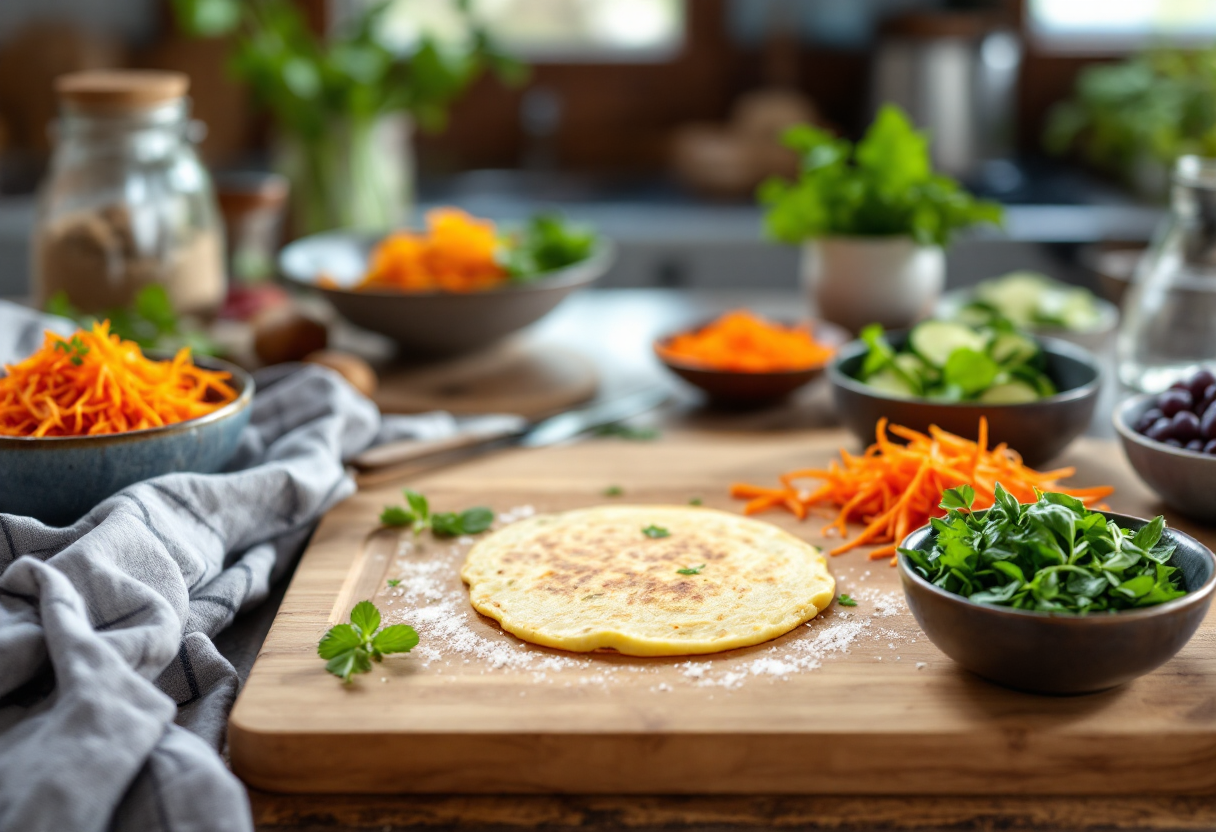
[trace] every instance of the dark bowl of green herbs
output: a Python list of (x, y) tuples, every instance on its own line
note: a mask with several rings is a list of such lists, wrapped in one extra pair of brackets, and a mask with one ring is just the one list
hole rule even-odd
[(486, 348), (541, 319), (573, 292), (591, 284), (607, 271), (615, 258), (612, 242), (587, 228), (543, 213), (534, 218), (514, 235), (516, 243), (502, 255), (511, 277), (499, 287), (469, 292), (425, 291), (411, 292), (389, 289), (354, 289), (366, 273), (371, 254), (384, 236), (344, 231), (326, 232), (298, 239), (284, 247), (279, 256), (279, 271), (289, 283), (321, 292), (343, 318), (358, 326), (381, 334), (395, 341), (403, 358), (456, 356)]
[(923, 631), (936, 646), (970, 672), (1007, 687), (1042, 694), (1082, 694), (1109, 689), (1147, 673), (1168, 661), (1188, 642), (1207, 613), (1216, 583), (1216, 556), (1192, 536), (1165, 527), (1162, 516), (1149, 520), (1089, 509), (1072, 496), (1045, 492), (1036, 503), (1020, 504), (998, 485), (992, 509), (970, 512), (974, 494), (969, 485), (949, 490), (942, 496), (947, 515), (908, 536), (899, 550), (898, 565), (908, 606)]

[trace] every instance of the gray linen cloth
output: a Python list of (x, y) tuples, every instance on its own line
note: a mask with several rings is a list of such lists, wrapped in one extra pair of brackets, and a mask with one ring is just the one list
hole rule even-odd
[[(251, 830), (246, 793), (219, 757), (228, 715), (240, 684), (236, 671), (212, 641), (239, 614), (262, 602), (271, 586), (295, 561), (320, 515), (356, 490), (341, 461), (377, 442), (406, 437), (433, 438), (459, 429), (449, 414), (381, 418), (376, 406), (328, 369), (296, 365), (260, 372), (251, 421), (225, 474), (171, 474), (135, 485), (106, 500), (71, 527), (53, 528), (27, 517), (0, 514), (0, 830), (173, 830)], [(70, 326), (0, 301), (0, 362), (11, 362), (38, 347), (43, 326), (70, 331)]]

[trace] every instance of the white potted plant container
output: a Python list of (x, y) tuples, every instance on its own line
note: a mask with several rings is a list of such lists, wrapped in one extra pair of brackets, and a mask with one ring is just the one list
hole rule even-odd
[(945, 248), (953, 231), (981, 222), (999, 222), (1003, 212), (998, 204), (974, 199), (953, 180), (932, 171), (926, 137), (914, 129), (901, 110), (889, 104), (882, 108), (863, 139), (857, 145), (811, 126), (799, 126), (787, 131), (782, 141), (802, 157), (801, 173), (794, 182), (772, 179), (761, 185), (759, 199), (768, 209), (766, 224), (769, 234), (777, 240), (802, 246), (802, 279), (813, 315), (856, 332), (872, 322), (889, 329), (906, 327), (931, 314), (945, 286)]
[(945, 286), (945, 252), (941, 246), (919, 244), (909, 235), (885, 237), (835, 236), (805, 242), (802, 249), (801, 280), (808, 297), (812, 316), (831, 321), (856, 332), (870, 323), (881, 323), (886, 329), (902, 328), (931, 315)]

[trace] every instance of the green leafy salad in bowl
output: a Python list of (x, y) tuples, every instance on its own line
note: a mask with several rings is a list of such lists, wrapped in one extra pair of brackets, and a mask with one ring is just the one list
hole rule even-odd
[(1045, 364), (1042, 349), (1033, 338), (1005, 323), (976, 328), (957, 322), (932, 320), (916, 325), (898, 350), (888, 341), (882, 327), (876, 324), (863, 329), (861, 338), (868, 348), (857, 378), (878, 393), (899, 398), (920, 398), (945, 402), (976, 402), (988, 404), (1012, 404), (1036, 401), (1057, 394), (1056, 386), (1044, 371)]
[(970, 510), (976, 494), (968, 484), (944, 492), (941, 507), (948, 510), (945, 519), (931, 518), (931, 527), (936, 535), (927, 549), (899, 548), (917, 573), (934, 585), (977, 603), (1005, 606), (1017, 609), (1071, 613), (1116, 612), (1161, 604), (1185, 595), (1176, 566), (1170, 564), (1177, 546), (1166, 533), (1164, 517), (1158, 516), (1135, 531), (1123, 528), (1102, 512), (1088, 509), (1079, 498), (1052, 492), (1039, 493), (1037, 502), (1021, 504), (997, 483), (993, 508), (978, 513)]

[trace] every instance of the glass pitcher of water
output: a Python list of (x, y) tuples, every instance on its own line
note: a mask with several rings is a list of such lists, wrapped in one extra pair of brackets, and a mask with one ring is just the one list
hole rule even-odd
[(1117, 350), (1119, 379), (1125, 386), (1140, 392), (1159, 392), (1204, 365), (1216, 365), (1216, 159), (1188, 155), (1179, 159), (1174, 170), (1171, 212), (1158, 229), (1152, 245), (1137, 270), (1134, 283), (1124, 302), (1124, 323), (1119, 336)]

